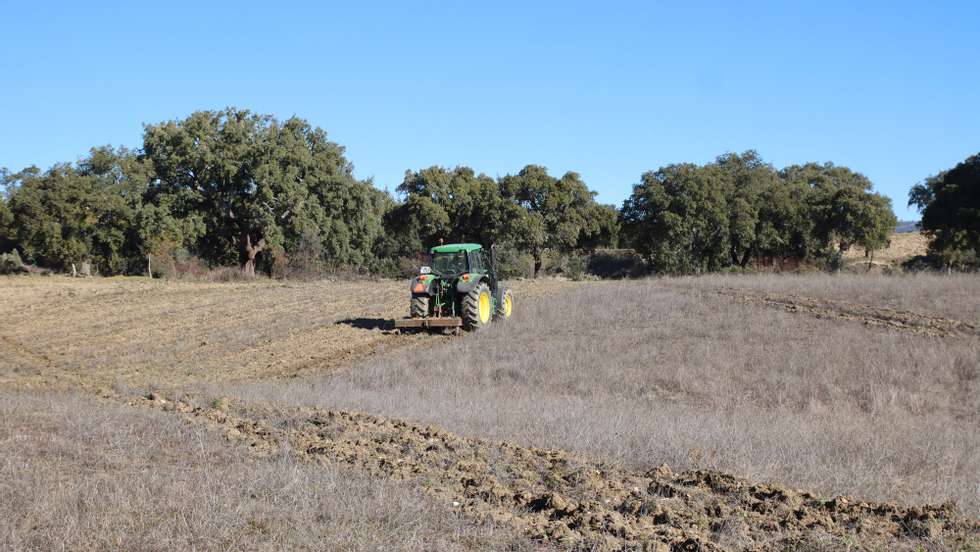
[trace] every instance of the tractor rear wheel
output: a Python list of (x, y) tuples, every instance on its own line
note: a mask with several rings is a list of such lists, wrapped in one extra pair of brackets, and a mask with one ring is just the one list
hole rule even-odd
[(422, 318), (428, 316), (428, 312), (429, 298), (426, 296), (413, 296), (411, 301), (410, 314), (411, 318)]
[(503, 320), (509, 319), (512, 313), (513, 305), (513, 293), (507, 288), (501, 288), (499, 295), (499, 300), (496, 307), (495, 318)]
[(468, 293), (463, 299), (462, 304), (463, 323), (466, 330), (471, 331), (480, 329), (489, 325), (492, 317), (493, 305), (491, 293), (487, 285), (481, 283)]

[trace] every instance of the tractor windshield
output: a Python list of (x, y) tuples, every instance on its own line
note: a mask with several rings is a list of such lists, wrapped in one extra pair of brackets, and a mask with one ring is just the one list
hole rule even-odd
[(433, 271), (440, 275), (447, 276), (453, 276), (467, 272), (466, 252), (456, 252), (454, 253), (433, 253), (431, 264)]

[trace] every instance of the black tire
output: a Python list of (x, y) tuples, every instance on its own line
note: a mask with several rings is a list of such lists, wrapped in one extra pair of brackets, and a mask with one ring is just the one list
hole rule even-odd
[[(468, 331), (472, 331), (481, 329), (489, 325), (492, 318), (492, 302), (490, 290), (486, 284), (481, 283), (465, 295), (462, 301), (462, 314), (464, 328)], [(482, 296), (485, 296), (487, 301), (491, 302), (485, 317), (481, 317), (481, 312), (480, 305)]]
[(413, 296), (411, 301), (410, 314), (411, 318), (422, 318), (428, 316), (429, 312), (429, 298), (426, 296)]
[[(501, 320), (507, 320), (512, 315), (513, 301), (513, 295), (509, 288), (501, 287), (494, 315), (495, 318)], [(510, 301), (510, 311), (509, 313), (505, 307), (508, 300)]]

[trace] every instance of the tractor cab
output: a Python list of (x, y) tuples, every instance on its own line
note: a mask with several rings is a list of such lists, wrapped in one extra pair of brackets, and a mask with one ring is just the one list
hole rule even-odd
[(457, 253), (436, 253), (431, 255), (430, 271), (436, 274), (445, 276), (456, 275), (468, 272), (468, 261), (466, 253), (461, 252)]
[(455, 277), (468, 273), (484, 274), (488, 272), (489, 264), (485, 258), (483, 248), (478, 244), (451, 244), (434, 247), (430, 250), (430, 262), (429, 266), (430, 272), (445, 278)]

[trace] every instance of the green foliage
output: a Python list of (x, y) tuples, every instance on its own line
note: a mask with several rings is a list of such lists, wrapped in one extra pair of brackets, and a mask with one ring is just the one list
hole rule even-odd
[(494, 248), (494, 258), (495, 264), (499, 278), (504, 279), (527, 278), (533, 277), (534, 258), (525, 251), (508, 244), (503, 244)]
[(344, 158), (342, 146), (328, 140), (325, 132), (296, 117), (281, 122), (273, 117), (231, 108), (221, 111), (198, 111), (186, 119), (146, 126), (144, 137), (144, 154), (156, 173), (146, 192), (151, 210), (145, 218), (146, 241), (176, 242), (214, 265), (240, 264), (248, 275), (259, 265), (270, 271), (276, 258), (296, 248), (301, 239), (321, 251), (326, 262), (335, 265), (363, 266), (373, 258), (372, 249), (382, 233), (381, 217), (391, 200), (369, 183), (354, 179), (352, 165)]
[(58, 164), (44, 173), (33, 167), (7, 177), (7, 184), (11, 187), (9, 205), (13, 229), (13, 238), (29, 262), (62, 270), (74, 263), (90, 261), (101, 274), (123, 273), (129, 267), (136, 237), (132, 232), (140, 201), (138, 190), (127, 171), (132, 157), (131, 152), (104, 147), (92, 150), (89, 157), (76, 165)]
[(403, 256), (425, 251), (440, 238), (449, 242), (506, 243), (515, 248), (530, 252), (534, 260), (534, 271), (540, 270), (542, 255), (545, 251), (565, 252), (615, 243), (618, 236), (618, 214), (614, 207), (596, 204), (592, 193), (576, 173), (568, 173), (559, 179), (549, 175), (543, 167), (528, 165), (517, 175), (509, 175), (496, 180), (464, 166), (451, 169), (435, 166), (415, 172), (409, 170), (398, 190), (406, 199), (385, 215), (386, 237), (382, 251), (391, 256)]
[(847, 168), (828, 163), (821, 165), (811, 163), (803, 166), (791, 166), (783, 171), (784, 178), (808, 188), (807, 206), (812, 227), (813, 244), (824, 258), (830, 261), (831, 266), (839, 267), (843, 253), (855, 244), (869, 250), (879, 249), (886, 244), (897, 223), (888, 198), (871, 191), (873, 185), (866, 177)]
[(731, 153), (720, 156), (715, 163), (720, 171), (724, 184), (728, 215), (729, 254), (731, 265), (743, 267), (747, 266), (754, 256), (766, 251), (771, 235), (766, 233), (772, 225), (764, 225), (763, 212), (767, 207), (767, 191), (772, 190), (778, 181), (778, 175), (771, 165), (766, 164), (756, 152), (750, 150), (740, 155)]
[(564, 275), (570, 279), (576, 281), (580, 281), (586, 276), (588, 265), (588, 258), (584, 255), (576, 255), (574, 254), (567, 257), (564, 264), (563, 271)]
[[(9, 207), (8, 202), (4, 194), (0, 190), (0, 251), (8, 251), (14, 247), (15, 229), (14, 225), (13, 214)], [(0, 185), (5, 181), (6, 173), (0, 173)]]
[(496, 181), (483, 174), (477, 175), (469, 167), (458, 167), (450, 169), (435, 166), (415, 172), (407, 171), (397, 191), (407, 197), (404, 203), (394, 208), (386, 218), (387, 232), (395, 242), (395, 252), (402, 255), (416, 254), (425, 251), (440, 238), (448, 242), (471, 242), (488, 244), (505, 237), (508, 217), (515, 212), (501, 197)]
[(753, 259), (794, 258), (800, 260), (822, 258), (835, 265), (850, 246), (857, 245), (873, 250), (884, 246), (897, 222), (888, 199), (871, 191), (871, 183), (864, 176), (834, 164), (792, 166), (777, 172), (752, 150), (741, 154), (727, 154), (704, 166), (690, 164), (669, 166), (644, 174), (622, 209), (623, 232), (626, 238), (648, 261), (655, 271), (669, 273), (699, 273), (732, 268), (747, 269)]
[(730, 228), (724, 182), (721, 173), (716, 166), (699, 167), (691, 164), (665, 166), (655, 172), (645, 172), (630, 198), (624, 203), (622, 214), (623, 230), (637, 251), (646, 257), (655, 271), (669, 273), (698, 273), (720, 269), (728, 262)]
[(545, 251), (568, 252), (578, 249), (615, 245), (618, 238), (618, 226), (613, 207), (596, 204), (593, 193), (575, 172), (568, 172), (559, 179), (549, 175), (545, 167), (529, 164), (516, 175), (508, 175), (499, 180), (502, 196), (522, 207), (524, 212), (511, 222), (511, 236), (517, 245), (530, 251), (535, 260), (535, 274), (541, 269), (542, 255)]
[(617, 279), (632, 277), (638, 277), (646, 273), (646, 267), (641, 256), (631, 249), (603, 249), (588, 256), (587, 272), (600, 278)]
[(909, 205), (915, 205), (922, 214), (921, 228), (932, 238), (928, 253), (948, 268), (980, 268), (980, 152), (958, 164), (954, 168), (929, 178), (913, 187), (909, 195)]

